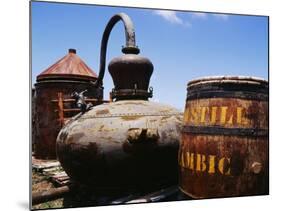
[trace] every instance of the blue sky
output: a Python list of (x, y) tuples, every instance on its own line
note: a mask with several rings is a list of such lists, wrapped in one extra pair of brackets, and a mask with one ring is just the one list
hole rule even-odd
[[(127, 13), (134, 22), (136, 33), (136, 41), (141, 51), (141, 55), (149, 58), (155, 67), (150, 83), (154, 90), (154, 96), (152, 100), (172, 105), (183, 110), (186, 96), (186, 86), (188, 81), (200, 77), (222, 75), (239, 75), (260, 77), (268, 80), (268, 18), (260, 16), (243, 16), (237, 15), (171, 11), (100, 6), (90, 5), (66, 4), (39, 2), (32, 2), (32, 17), (32, 83), (36, 82), (36, 76), (66, 54), (69, 48), (75, 48), (79, 57), (98, 74), (100, 45), (101, 39), (105, 26), (112, 15), (121, 12)], [(125, 43), (124, 28), (120, 21), (114, 28), (110, 36), (107, 53), (107, 64), (113, 58), (121, 55), (121, 48)], [(113, 82), (107, 69), (104, 79), (104, 94), (106, 99), (113, 86)]]

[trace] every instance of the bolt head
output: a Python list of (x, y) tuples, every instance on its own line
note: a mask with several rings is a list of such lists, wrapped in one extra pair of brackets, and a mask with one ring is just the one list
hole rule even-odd
[(259, 162), (254, 162), (251, 166), (251, 171), (256, 174), (260, 173), (262, 169), (262, 164)]

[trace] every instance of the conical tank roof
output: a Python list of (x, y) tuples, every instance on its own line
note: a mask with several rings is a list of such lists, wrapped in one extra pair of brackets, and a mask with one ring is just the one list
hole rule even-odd
[(49, 67), (37, 76), (37, 82), (44, 80), (55, 79), (75, 79), (90, 80), (92, 81), (97, 79), (97, 74), (89, 67), (86, 64), (78, 55), (77, 57), (76, 50), (74, 49), (69, 49), (69, 50), (68, 54)]

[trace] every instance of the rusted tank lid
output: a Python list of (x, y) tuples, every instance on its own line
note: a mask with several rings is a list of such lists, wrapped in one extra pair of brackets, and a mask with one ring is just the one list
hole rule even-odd
[(254, 77), (240, 76), (216, 76), (214, 77), (206, 77), (197, 79), (190, 81), (187, 85), (187, 99), (201, 98), (228, 97), (241, 98), (261, 100), (268, 100), (268, 81), (261, 78)]
[(76, 49), (68, 49), (68, 54), (49, 67), (37, 76), (37, 82), (45, 80), (56, 79), (60, 80), (61, 79), (73, 79), (88, 80), (92, 81), (97, 79), (97, 75), (91, 68), (87, 66), (83, 60), (76, 54)]
[(192, 80), (193, 81), (188, 82), (187, 86), (190, 87), (199, 85), (210, 84), (208, 85), (215, 84), (247, 84), (268, 86), (268, 81), (265, 80), (261, 78), (256, 77), (242, 76), (214, 76), (210, 77), (204, 77)]

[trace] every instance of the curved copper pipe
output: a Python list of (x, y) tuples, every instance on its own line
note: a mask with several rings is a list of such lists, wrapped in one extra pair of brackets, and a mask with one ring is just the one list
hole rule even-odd
[(126, 41), (126, 45), (122, 50), (123, 53), (127, 54), (131, 53), (132, 54), (138, 54), (139, 50), (135, 43), (135, 32), (132, 20), (130, 18), (127, 14), (123, 13), (119, 13), (119, 14), (114, 15), (109, 21), (104, 31), (101, 43), (100, 56), (100, 62), (99, 73), (98, 78), (95, 84), (96, 85), (100, 87), (102, 86), (105, 69), (106, 57), (107, 45), (110, 33), (112, 29), (117, 22), (121, 20), (124, 23)]

